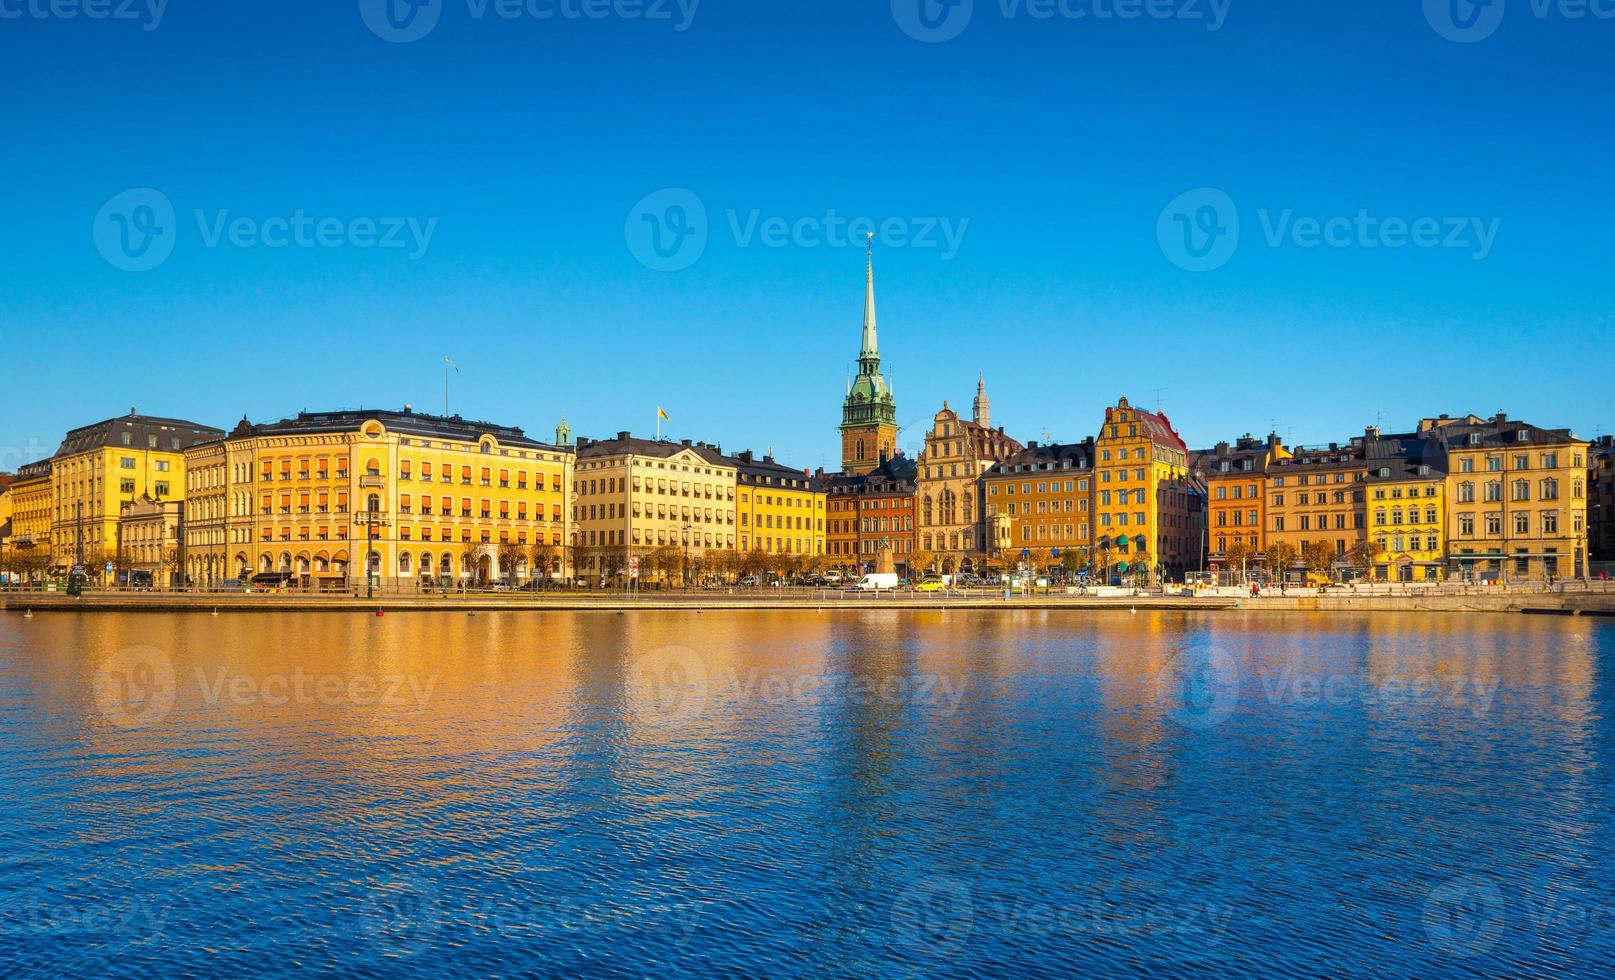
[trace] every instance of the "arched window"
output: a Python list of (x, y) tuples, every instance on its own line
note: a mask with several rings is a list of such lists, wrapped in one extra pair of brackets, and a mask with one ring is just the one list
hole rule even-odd
[(402, 575), (408, 575), (411, 570), (411, 556), (407, 552), (399, 554), (399, 573)]
[(856, 460), (861, 461), (865, 459), (865, 445), (863, 439), (856, 440)]

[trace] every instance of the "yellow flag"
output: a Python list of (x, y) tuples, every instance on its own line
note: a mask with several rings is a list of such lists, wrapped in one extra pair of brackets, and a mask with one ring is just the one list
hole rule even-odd
[(658, 415), (659, 419), (665, 421), (669, 420), (669, 417), (663, 408), (659, 406), (658, 409)]

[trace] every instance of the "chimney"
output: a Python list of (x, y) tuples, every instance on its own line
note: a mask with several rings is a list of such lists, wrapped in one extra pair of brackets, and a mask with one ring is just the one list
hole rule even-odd
[(1495, 422), (1500, 425), (1507, 422), (1508, 418), (1505, 412), (1499, 410), (1494, 419)]
[(619, 431), (616, 438), (620, 441), (627, 441), (630, 437), (630, 433), (627, 431)]
[(692, 445), (692, 439), (686, 438), (681, 440), (681, 445), (686, 448), (690, 448)]

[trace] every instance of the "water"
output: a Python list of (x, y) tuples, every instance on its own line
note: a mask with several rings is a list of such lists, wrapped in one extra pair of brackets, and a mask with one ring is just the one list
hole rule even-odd
[(1374, 976), (1608, 974), (1615, 966), (1610, 752), (1615, 622), (1507, 616), (899, 612), (803, 612), (168, 616), (43, 614), (0, 618), (0, 963), (7, 974), (93, 974), (644, 975), (1356, 974)]

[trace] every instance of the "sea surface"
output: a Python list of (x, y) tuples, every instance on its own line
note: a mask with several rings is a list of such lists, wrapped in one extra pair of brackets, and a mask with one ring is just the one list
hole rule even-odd
[(356, 975), (779, 976), (1608, 976), (1615, 972), (1615, 621), (1502, 615), (907, 611), (803, 611), (168, 615), (0, 614), (0, 972), (8, 976)]

